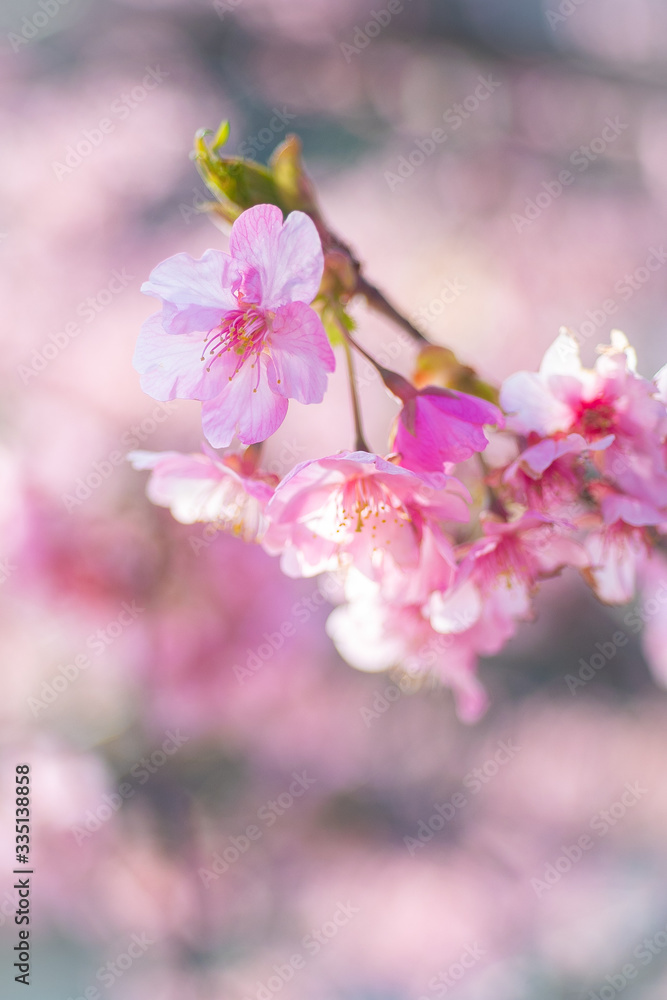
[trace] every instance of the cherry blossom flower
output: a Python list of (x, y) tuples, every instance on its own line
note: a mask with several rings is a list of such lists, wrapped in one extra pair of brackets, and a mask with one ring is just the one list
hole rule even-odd
[[(557, 433), (570, 433), (576, 429), (577, 417), (581, 415), (582, 400), (594, 402), (599, 386), (599, 380), (595, 372), (582, 368), (579, 356), (578, 345), (567, 329), (562, 328), (553, 344), (546, 351), (538, 372), (519, 371), (509, 376), (501, 386), (500, 401), (503, 410), (508, 416), (507, 427), (517, 433), (527, 435), (532, 432), (543, 437), (548, 437)], [(592, 417), (582, 421), (589, 424), (588, 430), (592, 430), (594, 422), (599, 424), (601, 417), (593, 420), (595, 405), (588, 407)]]
[(232, 454), (219, 458), (214, 453), (185, 455), (177, 452), (152, 453), (143, 451), (135, 451), (128, 456), (136, 470), (152, 469), (147, 489), (148, 498), (157, 505), (170, 508), (175, 519), (184, 524), (208, 522), (247, 541), (258, 541), (265, 532), (267, 525), (265, 511), (278, 477), (257, 472), (251, 458)]
[(398, 417), (390, 445), (399, 453), (402, 466), (417, 472), (442, 471), (444, 464), (463, 461), (475, 453), (484, 451), (488, 442), (483, 430), (484, 425), (504, 426), (504, 418), (497, 407), (483, 399), (458, 391), (432, 386), (417, 390), (401, 379), (400, 392), (404, 404)]
[(438, 520), (468, 521), (468, 491), (458, 479), (442, 474), (431, 482), (374, 454), (358, 451), (345, 452), (323, 459), (301, 463), (280, 483), (267, 508), (272, 524), (263, 543), (269, 551), (283, 552), (282, 566), (287, 575), (306, 576), (352, 564), (371, 579), (379, 578), (386, 566), (415, 567), (419, 564), (421, 529), (426, 522)]
[[(408, 567), (400, 566), (388, 560), (383, 568), (381, 584), (383, 598), (391, 602), (423, 606), (433, 591), (447, 591), (453, 586), (456, 579), (457, 570), (454, 546), (447, 535), (436, 526), (431, 520), (422, 525), (419, 535), (419, 553), (417, 565)], [(345, 581), (345, 592), (349, 595), (349, 586)]]
[(533, 432), (545, 437), (559, 433), (580, 433), (587, 441), (599, 439), (611, 433), (632, 434), (665, 427), (665, 408), (655, 401), (656, 386), (636, 374), (636, 354), (620, 331), (613, 331), (611, 347), (602, 349), (594, 369), (584, 369), (581, 364), (577, 343), (567, 329), (562, 328), (557, 338), (547, 351), (537, 373), (522, 371), (507, 377), (501, 389), (501, 405), (509, 416), (508, 427), (515, 432), (526, 434)]
[(531, 510), (546, 514), (553, 518), (564, 518), (572, 520), (586, 512), (586, 505), (581, 493), (584, 480), (587, 474), (586, 462), (590, 459), (589, 453), (606, 449), (613, 443), (614, 435), (608, 435), (596, 442), (588, 442), (579, 434), (574, 433), (558, 438), (546, 438), (528, 447), (502, 472), (501, 482), (510, 487), (512, 496)]
[(320, 239), (313, 221), (302, 212), (292, 212), (284, 223), (280, 209), (271, 205), (259, 205), (245, 211), (233, 224), (228, 254), (211, 248), (197, 261), (184, 252), (159, 263), (141, 289), (163, 300), (162, 310), (144, 322), (133, 361), (142, 378), (142, 388), (156, 399), (191, 398), (201, 400), (204, 434), (214, 447), (228, 447), (236, 433), (241, 442), (251, 444), (267, 439), (284, 421), (290, 397), (304, 404), (322, 401), (329, 373), (334, 370), (334, 357), (319, 317), (309, 305), (317, 294), (323, 271), (323, 257)]
[(488, 517), (484, 519), (482, 524), (484, 536), (470, 545), (462, 564), (484, 593), (487, 584), (502, 580), (508, 585), (518, 581), (528, 589), (532, 589), (539, 580), (554, 575), (566, 566), (582, 567), (587, 563), (581, 546), (568, 534), (568, 525), (556, 522), (544, 515), (530, 511), (516, 521), (503, 523)]
[(430, 621), (435, 630), (444, 633), (469, 629), (468, 640), (481, 655), (493, 655), (514, 634), (517, 621), (532, 617), (532, 595), (540, 580), (554, 575), (567, 565), (583, 569), (589, 564), (583, 547), (567, 534), (567, 526), (549, 521), (547, 517), (531, 511), (514, 522), (502, 523), (486, 517), (483, 522), (484, 536), (468, 546), (459, 568), (459, 584), (448, 593), (434, 592), (430, 599), (428, 609)]
[(603, 348), (593, 370), (581, 367), (577, 344), (567, 330), (561, 330), (559, 336), (546, 353), (538, 373), (519, 372), (506, 379), (501, 391), (501, 404), (509, 414), (508, 425), (513, 431), (533, 437), (558, 438), (575, 434), (584, 438), (589, 448), (596, 451), (595, 464), (604, 480), (614, 484), (618, 490), (659, 507), (667, 506), (667, 475), (664, 446), (667, 430), (667, 409), (659, 394), (659, 385), (636, 374), (636, 354), (620, 331), (612, 331), (611, 346)]

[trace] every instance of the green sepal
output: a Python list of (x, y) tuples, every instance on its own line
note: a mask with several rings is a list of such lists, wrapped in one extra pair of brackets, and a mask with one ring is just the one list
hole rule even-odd
[(220, 152), (227, 142), (230, 134), (229, 121), (223, 121), (215, 133), (206, 129), (197, 130), (192, 156), (203, 180), (216, 199), (212, 210), (231, 224), (244, 210), (259, 204), (273, 204), (280, 208), (285, 215), (294, 210), (305, 211), (317, 220), (318, 215), (313, 188), (303, 169), (300, 140), (291, 134), (275, 149), (267, 166), (238, 156), (222, 156)]

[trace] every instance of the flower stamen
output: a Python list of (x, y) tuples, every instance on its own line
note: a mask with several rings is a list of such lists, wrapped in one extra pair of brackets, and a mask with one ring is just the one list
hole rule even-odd
[[(226, 313), (221, 322), (220, 326), (211, 331), (204, 345), (201, 358), (202, 362), (206, 360), (206, 355), (213, 355), (205, 371), (210, 372), (213, 363), (227, 352), (232, 352), (238, 356), (238, 360), (229, 380), (231, 381), (248, 359), (261, 353), (270, 321), (266, 313), (254, 304), (242, 304), (242, 308)], [(257, 383), (259, 385), (259, 368)]]

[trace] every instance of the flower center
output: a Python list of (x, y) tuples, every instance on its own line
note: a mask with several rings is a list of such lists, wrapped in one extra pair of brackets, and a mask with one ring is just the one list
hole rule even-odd
[(582, 433), (586, 438), (592, 435), (603, 435), (608, 433), (613, 429), (615, 422), (615, 410), (613, 406), (600, 398), (589, 402), (582, 403), (581, 407), (577, 416), (576, 426)]
[(376, 532), (379, 526), (389, 524), (401, 526), (411, 519), (400, 500), (383, 484), (370, 477), (365, 477), (352, 480), (344, 484), (339, 500), (339, 509), (340, 521), (336, 532), (349, 531), (353, 523), (355, 532), (361, 532), (370, 524), (372, 534)]
[(212, 364), (226, 353), (231, 352), (237, 356), (236, 366), (229, 377), (230, 381), (249, 358), (258, 356), (263, 348), (265, 337), (270, 325), (270, 316), (256, 304), (247, 304), (238, 309), (229, 311), (223, 316), (220, 326), (210, 331), (202, 352), (201, 361), (209, 359), (206, 371), (210, 371)]

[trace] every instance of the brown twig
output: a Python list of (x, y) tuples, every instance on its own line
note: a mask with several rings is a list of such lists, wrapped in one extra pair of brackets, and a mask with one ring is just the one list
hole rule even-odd
[(427, 338), (402, 314), (386, 299), (382, 292), (359, 273), (358, 275), (356, 292), (364, 296), (370, 307), (374, 309), (392, 321), (408, 333), (413, 339), (422, 344), (430, 344)]

